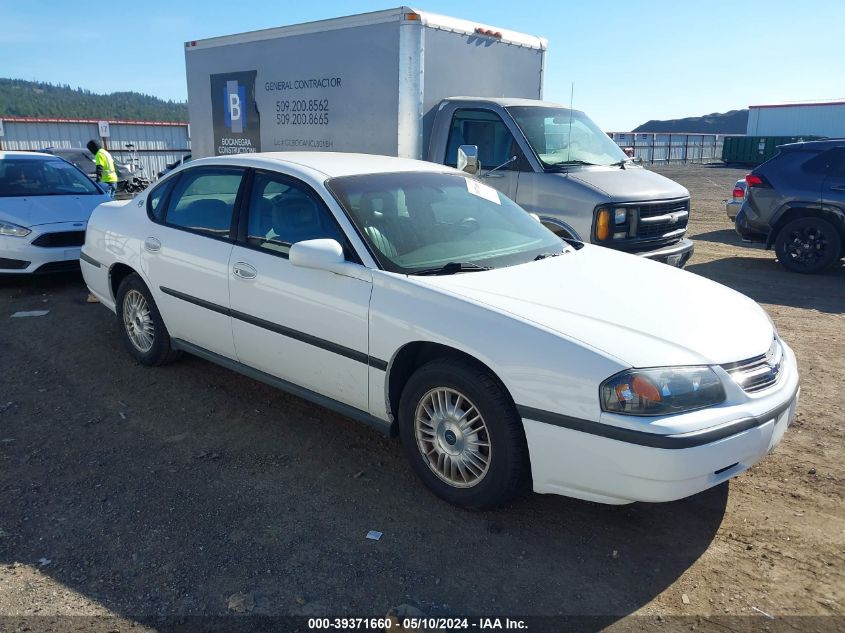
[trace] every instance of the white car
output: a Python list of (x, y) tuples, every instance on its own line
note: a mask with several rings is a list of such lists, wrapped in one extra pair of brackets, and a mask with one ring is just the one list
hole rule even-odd
[(80, 248), (84, 242), (87, 221), (94, 208), (111, 199), (81, 171), (69, 162), (51, 155), (30, 152), (0, 151), (0, 276), (24, 275), (78, 269)]
[(103, 204), (92, 215), (81, 259), (85, 282), (105, 306), (116, 312), (129, 353), (142, 364), (159, 366), (186, 351), (323, 405), (400, 438), (415, 472), (437, 495), (459, 506), (484, 509), (504, 502), (530, 480), (534, 490), (612, 504), (674, 500), (710, 488), (751, 467), (780, 441), (797, 408), (799, 381), (794, 353), (780, 340), (767, 314), (752, 300), (694, 274), (599, 247), (563, 242), (501, 193), (460, 171), (424, 162), (368, 155), (290, 152), (206, 158), (182, 166), (132, 202)]

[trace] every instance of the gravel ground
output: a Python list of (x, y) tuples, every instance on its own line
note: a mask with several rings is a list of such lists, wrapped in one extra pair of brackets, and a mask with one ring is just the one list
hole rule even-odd
[[(845, 628), (845, 535), (842, 388), (836, 381), (845, 374), (845, 267), (811, 278), (782, 270), (771, 253), (742, 245), (725, 216), (722, 201), (743, 171), (724, 167), (682, 166), (654, 168), (690, 188), (693, 198), (690, 234), (697, 246), (688, 270), (731, 286), (761, 302), (798, 355), (802, 374), (802, 396), (797, 418), (776, 453), (728, 484), (679, 502), (611, 507), (559, 497), (531, 495), (498, 512), (466, 513), (435, 499), (414, 479), (397, 442), (342, 417), (190, 356), (167, 368), (147, 369), (133, 363), (120, 345), (115, 318), (102, 306), (85, 303), (86, 291), (79, 275), (0, 283), (0, 617), (0, 630), (45, 630), (72, 622), (89, 631), (95, 621), (61, 616), (111, 615), (107, 630), (164, 630), (158, 617), (248, 613), (224, 621), (258, 624), (260, 615), (383, 616), (392, 606), (408, 603), (428, 614), (602, 616), (585, 627), (633, 630), (671, 624), (707, 631), (786, 623), (789, 630)], [(49, 309), (47, 316), (10, 320), (13, 311)], [(368, 529), (385, 533), (379, 542), (365, 539)], [(711, 616), (734, 618), (714, 625)]]

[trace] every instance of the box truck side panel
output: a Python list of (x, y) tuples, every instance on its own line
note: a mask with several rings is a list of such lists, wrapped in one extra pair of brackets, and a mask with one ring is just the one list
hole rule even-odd
[(397, 81), (399, 74), (399, 22), (394, 21), (314, 33), (300, 34), (248, 42), (186, 49), (186, 68), (194, 153), (197, 157), (245, 152), (303, 150), (344, 151), (396, 155), (399, 100)]
[(542, 81), (545, 49), (523, 46), (500, 41), (494, 38), (427, 27), (423, 35), (424, 97), (422, 108), (424, 113), (423, 124), (423, 135), (426, 149), (437, 107), (442, 98), (458, 96), (487, 97), (504, 97), (542, 99)]

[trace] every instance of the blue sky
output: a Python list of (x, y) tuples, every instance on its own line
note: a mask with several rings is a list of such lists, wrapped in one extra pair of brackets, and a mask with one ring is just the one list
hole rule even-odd
[[(549, 38), (544, 98), (569, 103), (570, 84), (574, 82), (575, 106), (588, 112), (605, 131), (626, 131), (647, 120), (701, 115), (772, 102), (835, 99), (845, 99), (845, 51), (840, 30), (845, 22), (845, 3), (840, 0), (747, 0), (743, 2), (672, 0), (566, 0), (548, 1), (488, 0), (484, 2), (427, 0), (418, 8)], [(29, 0), (25, 2), (3, 1), (0, 13), (0, 76), (47, 81), (103, 92), (133, 90), (171, 99), (186, 99), (183, 43), (188, 40), (328, 18), (397, 6), (384, 1), (322, 0), (318, 2), (203, 0), (80, 3), (76, 0)], [(112, 7), (102, 19), (95, 16), (96, 7)]]

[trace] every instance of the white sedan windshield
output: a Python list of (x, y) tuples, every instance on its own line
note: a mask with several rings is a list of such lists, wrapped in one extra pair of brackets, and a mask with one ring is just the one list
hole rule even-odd
[(331, 180), (326, 184), (346, 211), (385, 270), (412, 274), (431, 274), (446, 266), (443, 274), (513, 265), (562, 252), (567, 246), (514, 202), (479, 180), (455, 174), (404, 172), (342, 177)]

